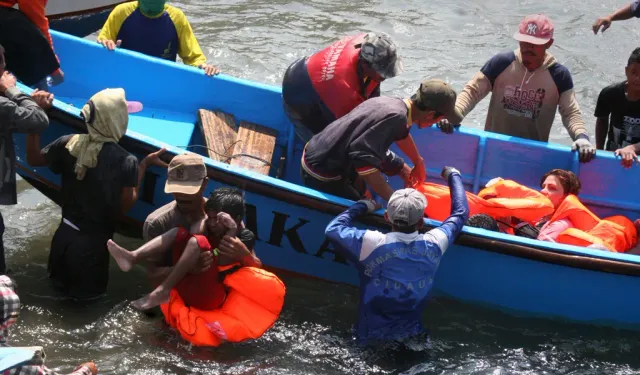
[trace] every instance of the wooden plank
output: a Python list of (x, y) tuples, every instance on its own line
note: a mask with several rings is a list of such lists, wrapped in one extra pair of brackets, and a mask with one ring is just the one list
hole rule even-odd
[[(271, 163), (276, 142), (277, 132), (276, 130), (259, 125), (243, 121), (240, 125), (237, 137), (238, 141), (235, 146), (232, 153), (233, 157), (230, 161), (231, 165), (242, 167), (261, 174), (268, 175), (270, 170), (270, 165), (265, 163), (264, 161)], [(254, 156), (241, 156), (242, 154)]]
[(209, 157), (214, 160), (225, 162), (232, 153), (237, 137), (238, 128), (236, 124), (234, 116), (220, 111), (213, 111), (201, 109), (198, 112), (198, 123), (201, 129)]

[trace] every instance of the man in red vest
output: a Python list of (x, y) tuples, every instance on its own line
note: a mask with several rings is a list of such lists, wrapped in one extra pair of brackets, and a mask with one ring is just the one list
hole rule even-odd
[[(61, 83), (64, 79), (64, 75), (60, 67), (59, 61), (54, 52), (52, 40), (49, 30), (49, 23), (44, 11), (48, 0), (0, 0), (0, 43), (5, 47), (5, 56), (7, 65), (6, 69), (12, 72), (20, 81), (29, 86), (36, 86), (41, 89), (46, 89), (46, 78), (50, 75), (54, 84)], [(17, 3), (19, 10), (13, 8)]]
[(297, 135), (306, 143), (311, 137), (321, 131), (332, 122), (348, 113), (354, 108), (369, 98), (380, 96), (380, 83), (401, 73), (403, 69), (401, 60), (397, 56), (397, 47), (387, 34), (371, 33), (345, 37), (313, 55), (304, 57), (291, 64), (285, 73), (282, 89), (284, 110), (294, 127)]

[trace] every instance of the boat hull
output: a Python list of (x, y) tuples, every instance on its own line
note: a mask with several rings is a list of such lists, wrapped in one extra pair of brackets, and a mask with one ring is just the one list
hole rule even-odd
[[(84, 132), (85, 128), (77, 107), (91, 94), (105, 87), (125, 87), (129, 100), (141, 100), (146, 108), (140, 115), (131, 116), (127, 135), (120, 144), (139, 157), (164, 146), (169, 155), (183, 152), (181, 145), (199, 145), (198, 130), (194, 125), (197, 108), (220, 108), (245, 120), (257, 122), (276, 129), (286, 136), (279, 140), (275, 159), (286, 156), (281, 179), (260, 175), (205, 158), (210, 181), (205, 194), (221, 186), (233, 186), (245, 190), (247, 205), (246, 225), (257, 235), (256, 252), (264, 263), (272, 268), (333, 282), (358, 285), (357, 271), (339, 255), (324, 236), (324, 229), (332, 218), (352, 202), (298, 186), (301, 145), (293, 141), (291, 125), (282, 113), (280, 89), (226, 76), (207, 78), (198, 70), (126, 51), (109, 52), (85, 41), (54, 32), (65, 71), (81, 73), (88, 65), (102, 70), (110, 66), (119, 66), (118, 75), (98, 74), (82, 79), (70, 77), (70, 85), (58, 88), (55, 96), (76, 104), (74, 108), (56, 100), (49, 128), (42, 133), (43, 145), (63, 135)], [(513, 314), (564, 319), (572, 321), (640, 330), (639, 302), (634, 293), (640, 286), (640, 264), (637, 257), (538, 241), (466, 227), (463, 233), (444, 255), (434, 282), (433, 293), (472, 303), (498, 308)], [(566, 147), (543, 144), (463, 129), (452, 135), (443, 135), (435, 129), (426, 129), (413, 134), (427, 163), (429, 177), (432, 181), (445, 163), (462, 169), (466, 187), (474, 192), (491, 177), (504, 176), (534, 186), (543, 172), (553, 167), (571, 169), (579, 173), (585, 187), (584, 200), (600, 215), (617, 212), (636, 218), (639, 214), (632, 193), (614, 186), (595, 186), (606, 172), (610, 178), (621, 178), (623, 172), (615, 158), (600, 154), (595, 162), (582, 166)], [(166, 176), (166, 170), (151, 168), (145, 176), (139, 200), (121, 221), (121, 226), (137, 236), (147, 215), (173, 199), (163, 192)], [(61, 179), (46, 168), (32, 168), (25, 164), (25, 135), (15, 135), (19, 174), (57, 202)], [(387, 231), (389, 227), (379, 213), (360, 219), (358, 227)], [(188, 96), (175, 93), (174, 87), (189, 87), (192, 91)], [(631, 173), (630, 185), (638, 178), (638, 172)], [(427, 229), (439, 223), (426, 219)], [(63, 57), (84, 56), (82, 61)], [(398, 187), (399, 181), (393, 178), (391, 184)], [(606, 199), (612, 193), (617, 199)]]
[(105, 22), (112, 9), (118, 4), (125, 2), (121, 0), (49, 0), (47, 4), (46, 13), (50, 23), (50, 28), (58, 31), (77, 36), (82, 37), (86, 36), (100, 29)]

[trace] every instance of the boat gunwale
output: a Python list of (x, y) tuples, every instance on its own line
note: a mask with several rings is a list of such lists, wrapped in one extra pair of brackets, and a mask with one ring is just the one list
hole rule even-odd
[[(632, 276), (640, 276), (640, 259), (630, 259), (638, 256), (630, 254), (606, 252), (601, 250), (582, 248), (575, 246), (554, 244), (505, 234), (481, 231), (476, 228), (464, 227), (455, 244), (495, 253), (575, 268)], [(288, 202), (321, 212), (336, 215), (344, 211), (352, 202), (343, 198), (335, 197), (289, 182), (220, 163), (203, 156), (208, 172), (208, 177), (219, 182), (239, 187), (251, 192), (282, 201)], [(170, 157), (186, 151), (177, 147), (165, 144), (147, 136), (128, 130), (121, 142), (126, 149), (151, 153), (163, 147), (168, 151), (161, 157), (168, 162)], [(77, 108), (65, 105), (56, 100), (48, 116), (86, 134), (86, 125), (80, 116)], [(387, 230), (391, 228), (383, 217), (383, 209), (358, 219), (360, 223)], [(425, 218), (425, 230), (437, 227), (440, 222)], [(55, 185), (49, 187), (59, 190)]]

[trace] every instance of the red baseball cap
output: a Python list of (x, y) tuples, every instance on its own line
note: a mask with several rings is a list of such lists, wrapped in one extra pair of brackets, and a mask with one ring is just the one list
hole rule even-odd
[(539, 45), (546, 44), (553, 38), (554, 28), (552, 22), (547, 16), (540, 14), (526, 16), (520, 23), (518, 31), (512, 36), (517, 40), (523, 42)]

